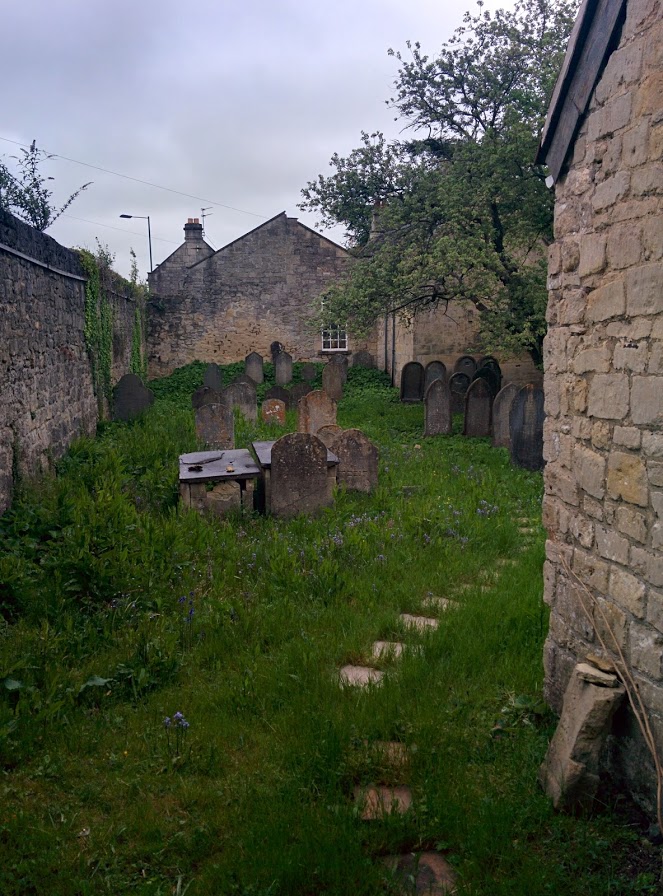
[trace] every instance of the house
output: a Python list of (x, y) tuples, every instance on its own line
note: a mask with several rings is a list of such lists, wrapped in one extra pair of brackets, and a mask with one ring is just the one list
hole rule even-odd
[[(555, 187), (555, 241), (549, 255), (548, 333), (545, 344), (545, 492), (543, 515), (548, 534), (544, 598), (552, 610), (545, 650), (545, 695), (558, 712), (573, 665), (591, 653), (618, 662), (623, 655), (648, 715), (659, 755), (663, 757), (663, 25), (660, 0), (585, 0), (580, 10), (550, 107), (538, 159), (548, 164)], [(655, 806), (656, 774), (632, 712), (627, 706), (617, 718), (610, 759), (611, 774), (649, 811)]]

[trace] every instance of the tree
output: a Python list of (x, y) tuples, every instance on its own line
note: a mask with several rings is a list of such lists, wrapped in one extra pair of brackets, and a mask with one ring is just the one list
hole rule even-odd
[[(345, 223), (356, 259), (347, 280), (333, 287), (325, 298), (327, 313), (361, 331), (370, 326), (379, 314), (398, 307), (409, 313), (423, 307), (469, 298), (480, 311), (483, 343), (487, 350), (515, 351), (528, 349), (539, 362), (545, 326), (545, 255), (552, 236), (553, 197), (545, 185), (545, 170), (533, 162), (547, 104), (573, 22), (573, 4), (565, 0), (522, 0), (511, 10), (468, 12), (462, 25), (434, 59), (423, 55), (419, 44), (408, 44), (409, 57), (390, 51), (401, 63), (391, 104), (397, 119), (414, 132), (412, 141), (388, 144), (380, 134), (371, 143), (363, 133), (363, 145), (346, 159), (332, 156), (333, 175), (307, 184), (300, 207), (321, 210), (324, 223)], [(369, 221), (377, 214), (371, 235)]]
[(40, 231), (46, 230), (91, 183), (86, 183), (77, 189), (64, 203), (59, 209), (53, 201), (53, 194), (46, 184), (54, 178), (42, 174), (40, 168), (43, 162), (54, 157), (37, 148), (35, 140), (28, 149), (22, 148), (19, 156), (13, 156), (17, 163), (17, 173), (13, 174), (4, 163), (0, 160), (0, 207), (8, 210)]

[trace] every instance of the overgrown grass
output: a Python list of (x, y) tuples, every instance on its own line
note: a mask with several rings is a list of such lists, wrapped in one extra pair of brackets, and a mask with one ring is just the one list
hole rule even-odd
[[(542, 531), (538, 526), (541, 476), (513, 469), (504, 451), (461, 437), (422, 439), (422, 407), (401, 405), (381, 373), (352, 369), (338, 422), (362, 428), (381, 447), (380, 486), (372, 497), (339, 493), (335, 505), (315, 519), (283, 521), (247, 516), (220, 522), (182, 511), (177, 504), (177, 455), (197, 448), (189, 396), (202, 380), (203, 365), (192, 365), (153, 385), (159, 399), (143, 420), (102, 426), (97, 439), (78, 442), (60, 464), (58, 478), (26, 486), (1, 522), (0, 596), (4, 621), (0, 646), (0, 752), (3, 768), (0, 820), (0, 891), (4, 894), (312, 894), (385, 894), (382, 855), (423, 848), (443, 849), (458, 872), (460, 894), (628, 894), (656, 892), (652, 868), (657, 860), (635, 827), (628, 827), (607, 809), (589, 821), (555, 816), (536, 784), (536, 772), (555, 722), (540, 702), (542, 645), (548, 619), (541, 599)], [(382, 687), (363, 692), (338, 687), (337, 670), (343, 663), (366, 661), (376, 638), (409, 640), (423, 648), (380, 663), (388, 673)], [(408, 783), (416, 796), (413, 812), (381, 822), (362, 823), (351, 797), (355, 784)], [(441, 615), (439, 631), (421, 638), (402, 630), (398, 613), (419, 611), (429, 595), (453, 598), (459, 607)], [(406, 769), (396, 769), (371, 745), (382, 740), (398, 740), (411, 748)], [(190, 724), (177, 746), (162, 721), (180, 711)], [(237, 421), (239, 446), (275, 431)], [(519, 534), (522, 519), (532, 522), (534, 537)]]

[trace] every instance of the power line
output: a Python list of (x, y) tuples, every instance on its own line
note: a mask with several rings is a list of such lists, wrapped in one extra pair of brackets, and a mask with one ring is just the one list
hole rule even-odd
[[(90, 220), (71, 215), (67, 213), (62, 213), (62, 217), (66, 217), (75, 220), (98, 226), (104, 227), (108, 229), (112, 229), (125, 234), (135, 235), (141, 237), (145, 237), (144, 233), (129, 230), (100, 222)], [(165, 242), (174, 245), (180, 245), (174, 241), (156, 236), (152, 236), (153, 240)]]
[[(49, 155), (53, 157), (71, 162), (95, 170), (158, 189), (189, 198), (202, 202), (208, 202), (220, 207), (262, 219), (267, 220), (266, 216), (232, 206), (207, 198), (197, 196), (117, 172), (85, 162), (44, 150)], [(0, 135), (0, 140), (25, 148), (29, 148), (28, 144), (25, 144)]]

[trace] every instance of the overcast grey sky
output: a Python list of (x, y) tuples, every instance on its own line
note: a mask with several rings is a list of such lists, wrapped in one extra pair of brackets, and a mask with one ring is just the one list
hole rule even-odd
[[(47, 232), (65, 245), (95, 247), (95, 236), (116, 254), (116, 269), (128, 273), (130, 246), (136, 250), (142, 276), (148, 271), (147, 222), (119, 219), (120, 214), (150, 215), (155, 265), (182, 243), (185, 219), (200, 216), (201, 206), (210, 206), (205, 233), (216, 249), (284, 210), (315, 228), (316, 217), (297, 210), (301, 188), (318, 174), (332, 172), (328, 164), (333, 151), (344, 155), (360, 143), (360, 131), (380, 130), (395, 138), (400, 130), (386, 104), (398, 69), (398, 61), (386, 54), (389, 47), (405, 50), (406, 40), (419, 41), (426, 52), (433, 55), (451, 35), (475, 0), (461, 0), (459, 5), (437, 0), (338, 0), (323, 3), (318, 0), (195, 0), (21, 0), (3, 4), (0, 40), (0, 82), (3, 86), (0, 153), (5, 158), (30, 142), (61, 157), (45, 166), (57, 199), (64, 200), (80, 183), (94, 182)], [(60, 158), (67, 157), (201, 198), (190, 198), (89, 168)], [(488, 8), (513, 5), (492, 0)], [(327, 233), (341, 242), (342, 230)]]

